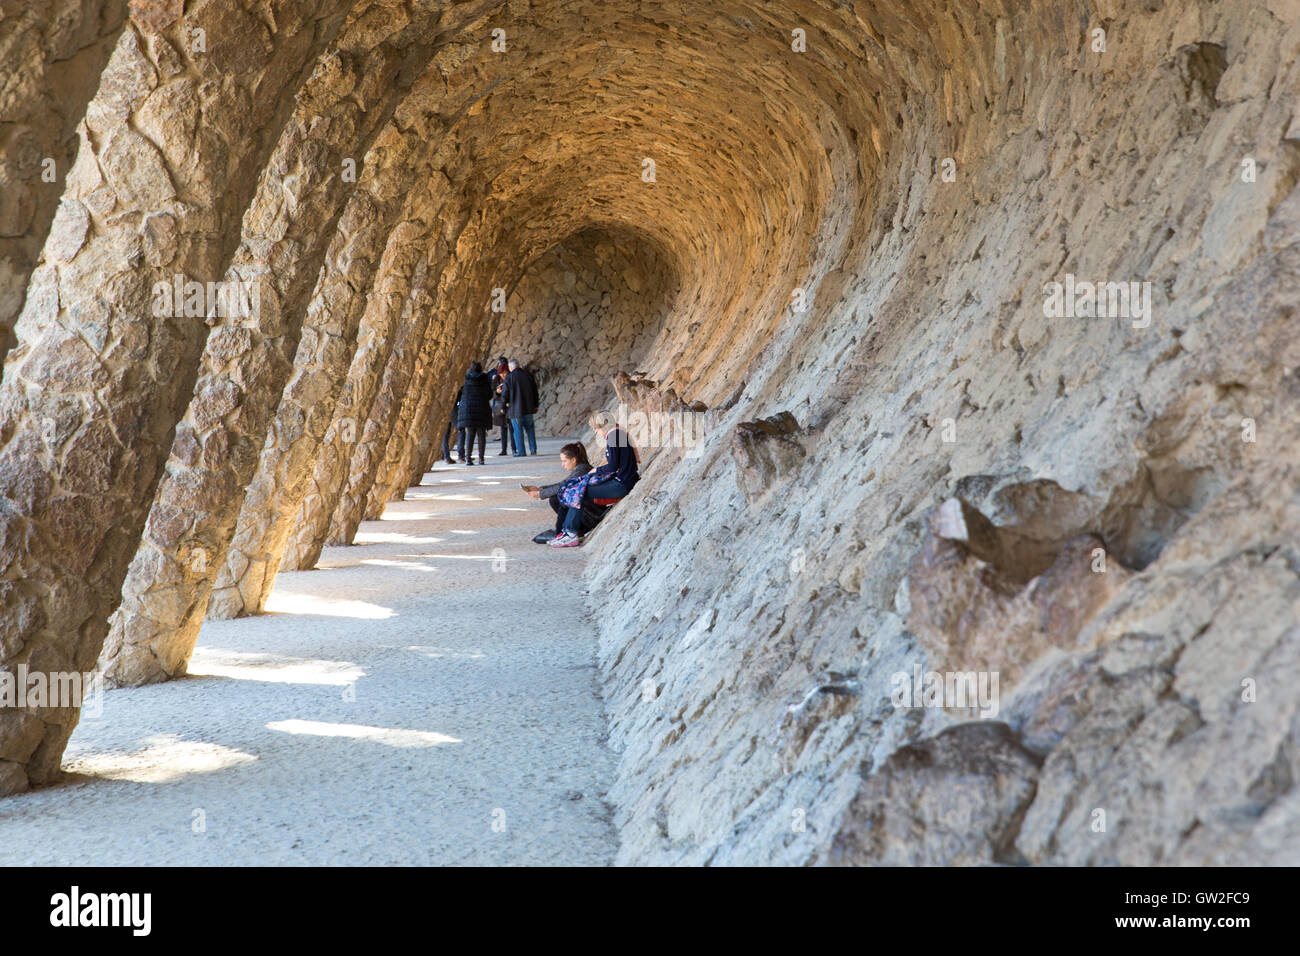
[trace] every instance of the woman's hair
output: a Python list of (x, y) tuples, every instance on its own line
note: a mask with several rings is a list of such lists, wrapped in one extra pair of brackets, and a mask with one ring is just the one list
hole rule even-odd
[(479, 361), (474, 361), (471, 365), (469, 371), (472, 373), (482, 373), (482, 365)]
[(580, 443), (566, 443), (560, 450), (560, 454), (572, 458), (579, 465), (590, 465), (585, 446)]

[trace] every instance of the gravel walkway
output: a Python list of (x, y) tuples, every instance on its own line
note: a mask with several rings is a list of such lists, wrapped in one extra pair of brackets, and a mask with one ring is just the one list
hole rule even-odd
[(558, 440), (542, 441), (540, 458), (498, 458), (490, 445), (487, 468), (440, 465), (380, 520), (363, 524), (354, 547), (326, 549), (318, 570), (281, 575), (266, 616), (205, 624), (188, 678), (161, 685), (105, 692), (101, 717), (82, 720), (64, 757), (69, 778), (57, 786), (0, 800), (0, 865), (473, 864), (603, 865), (612, 862), (618, 846), (604, 798), (616, 761), (604, 744), (604, 716), (595, 689), (594, 636), (584, 610), (579, 575), (582, 549), (557, 551), (530, 543), (531, 536), (551, 522), (551, 510), (521, 493), (519, 483), (559, 475)]

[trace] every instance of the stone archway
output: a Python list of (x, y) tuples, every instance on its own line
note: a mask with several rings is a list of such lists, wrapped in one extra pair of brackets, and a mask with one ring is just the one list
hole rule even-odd
[[(645, 407), (704, 409), (711, 430), (696, 455), (661, 455), (592, 541), (591, 587), (609, 600), (600, 621), (601, 672), (621, 768), (614, 794), (627, 860), (674, 862), (1194, 862), (1283, 858), (1273, 834), (1294, 831), (1295, 695), (1242, 699), (1241, 679), (1296, 683), (1296, 516), (1297, 390), (1297, 12), (1272, 0), (1184, 3), (758, 0), (431, 3), (414, 0), (132, 2), (60, 3), (0, 22), (0, 54), (28, 69), (0, 92), (0, 346), (21, 301), (0, 383), (0, 674), (85, 672), (100, 658), (124, 684), (183, 674), (203, 617), (259, 613), (279, 568), (311, 568), (327, 541), (347, 541), (418, 473), (467, 362), (504, 351), (538, 364), (549, 399), (543, 430), (573, 431), (590, 408), (611, 401), (609, 376)], [(892, 673), (908, 668), (1003, 673), (1007, 706), (996, 731), (952, 729), (953, 714), (885, 705)], [(79, 710), (65, 704), (0, 709), (0, 794), (53, 781)], [(174, 282), (257, 284), (257, 315), (158, 313), (153, 291)], [(1142, 315), (1054, 314), (1041, 291), (1067, 279), (1150, 293)], [(942, 798), (953, 780), (980, 781), (969, 826), (954, 834)], [(1081, 806), (1120, 804), (1124, 833), (1082, 838)], [(60, 171), (50, 190), (31, 178), (41, 149)], [(790, 813), (815, 810), (808, 839), (789, 840)]]
[(574, 436), (586, 432), (588, 415), (609, 405), (614, 396), (611, 380), (617, 373), (638, 370), (673, 311), (680, 286), (676, 265), (655, 243), (632, 229), (591, 227), (567, 237), (530, 264), (510, 295), (488, 355), (514, 357), (530, 367), (537, 376), (542, 403), (536, 420), (539, 433)]

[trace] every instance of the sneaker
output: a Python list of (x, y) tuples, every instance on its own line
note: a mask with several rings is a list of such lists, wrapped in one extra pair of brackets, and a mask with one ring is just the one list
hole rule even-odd
[(547, 544), (555, 538), (558, 537), (558, 533), (551, 529), (547, 529), (534, 536), (531, 541), (540, 544)]
[(563, 532), (549, 542), (549, 547), (558, 548), (576, 547), (581, 546), (582, 542), (581, 538), (567, 532)]

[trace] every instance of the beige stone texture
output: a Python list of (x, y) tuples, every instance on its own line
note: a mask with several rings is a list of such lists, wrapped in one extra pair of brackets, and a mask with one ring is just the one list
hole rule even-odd
[[(239, 3), (61, 3), (14, 18), (0, 0), (0, 86), (0, 224), (0, 330), (17, 313), (0, 387), (0, 666), (52, 672), (104, 663), (114, 680), (137, 683), (183, 673), (201, 617), (260, 613), (279, 569), (305, 570), (418, 478), (438, 444), (467, 365), (506, 352), (538, 370), (542, 434), (589, 437), (591, 411), (624, 414), (642, 452), (642, 481), (586, 541), (584, 559), (616, 780), (609, 793), (623, 864), (1300, 864), (1300, 423), (1300, 8), (1279, 0), (943, 2), (595, 2), (384, 0)], [(0, 794), (53, 781), (78, 713), (67, 707), (0, 712)], [(258, 280), (262, 309), (249, 321), (155, 314), (154, 285), (174, 278)], [(998, 678), (989, 706), (899, 698), (913, 674)], [(47, 149), (75, 159), (53, 193), (33, 179), (32, 157)], [(1082, 296), (1054, 296), (1054, 286), (1103, 291), (1101, 314)]]

